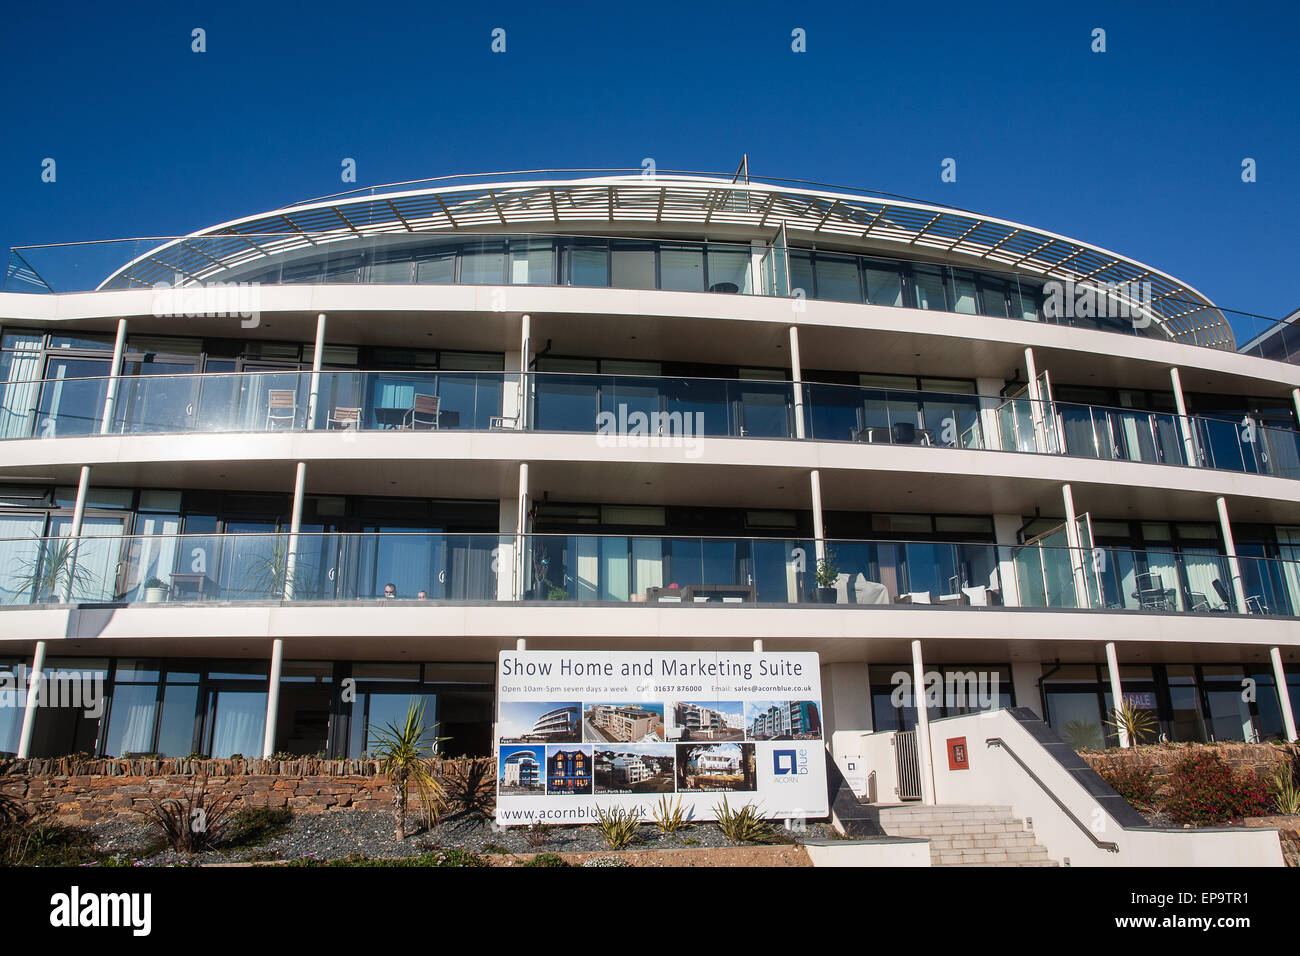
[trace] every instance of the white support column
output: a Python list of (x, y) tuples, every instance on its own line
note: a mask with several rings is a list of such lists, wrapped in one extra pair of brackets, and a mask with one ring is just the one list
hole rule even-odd
[(1221, 532), (1223, 537), (1232, 583), (1232, 587), (1238, 613), (1248, 613), (1248, 609), (1240, 565), (1237, 555), (1225, 498), (1219, 495), (1216, 500)]
[(1003, 381), (996, 378), (977, 378), (976, 387), (980, 403), (979, 418), (981, 434), (981, 447), (999, 451), (1002, 447), (1000, 426), (996, 412), (1002, 403), (1001, 392)]
[(524, 314), (521, 318), (520, 375), (517, 402), (518, 411), (517, 426), (521, 429), (526, 429), (528, 425), (529, 400), (531, 389), (528, 376), (531, 360), (531, 318), (529, 314)]
[[(1117, 659), (1116, 646), (1114, 642), (1107, 642), (1105, 648), (1112, 698), (1113, 710), (1118, 710), (1123, 702), (1122, 688)], [(1125, 749), (1130, 746), (1127, 734), (1122, 725), (1118, 730), (1120, 746)]]
[(756, 653), (763, 653), (763, 643), (762, 639), (753, 639), (753, 651)]
[(1044, 416), (1043, 399), (1038, 381), (1038, 374), (1032, 348), (1027, 346), (1024, 351), (1028, 384), (1027, 390), (1031, 405), (1031, 415), (1035, 437), (1035, 447), (1038, 452), (1043, 453), (1050, 451), (1050, 447), (1046, 441), (1047, 436)]
[(516, 597), (517, 552), (516, 547), (517, 501), (506, 497), (498, 499), (498, 545), (495, 557), (496, 577), (496, 601), (514, 601)]
[(1293, 743), (1297, 741), (1297, 729), (1284, 667), (1279, 647), (1271, 647), (1270, 654), (1274, 676), (1287, 740)]
[(1188, 465), (1196, 467), (1200, 464), (1196, 451), (1196, 447), (1190, 421), (1187, 412), (1184, 394), (1181, 383), (1180, 373), (1178, 367), (1171, 367), (1170, 373), (1181, 435), (1184, 447), (1185, 460)]
[(795, 438), (800, 439), (805, 438), (804, 407), (804, 398), (802, 390), (802, 373), (798, 331), (797, 326), (791, 326), (789, 330), (790, 350), (794, 404), (794, 422)]
[(283, 639), (277, 638), (273, 640), (268, 689), (263, 752), (263, 759), (270, 759), (274, 753), (278, 713), (278, 706), (283, 660)]
[(516, 555), (515, 592), (515, 600), (522, 600), (528, 581), (527, 571), (530, 549), (526, 541), (529, 492), (529, 469), (526, 461), (519, 464), (519, 482), (516, 517), (515, 544)]
[(1075, 507), (1072, 495), (1071, 485), (1067, 483), (1062, 488), (1066, 519), (1066, 532), (1076, 592), (1076, 607), (1085, 608), (1090, 607), (1090, 602), (1082, 543), (1079, 537)]
[(28, 688), (20, 735), (17, 757), (23, 759), (30, 757), (30, 747), (33, 734), (41, 683), (43, 679), (43, 672), (47, 646), (45, 641), (37, 641), (31, 670), (28, 675)]
[(526, 639), (522, 637), (518, 637), (516, 641), (516, 651), (525, 651), (527, 648), (526, 643)]
[(916, 726), (915, 730), (920, 764), (923, 804), (932, 806), (936, 803), (933, 770), (933, 757), (930, 742), (928, 712), (926, 698), (924, 666), (920, 639), (914, 639), (911, 643), (913, 674), (913, 697), (916, 713)]
[(107, 434), (111, 432), (120, 379), (122, 373), (126, 331), (127, 326), (126, 319), (122, 318), (118, 322), (111, 366), (100, 429), (100, 434)]
[(1009, 607), (1017, 607), (1021, 604), (1018, 588), (1018, 580), (1011, 550), (1018, 545), (1017, 534), (1023, 523), (1023, 517), (1015, 514), (994, 514), (993, 518), (996, 544), (998, 549), (998, 587), (1003, 605)]
[(81, 535), (91, 467), (83, 465), (80, 472), (72, 520), (68, 535), (69, 557), (64, 585), (63, 602), (71, 602), (76, 578), (77, 554), (80, 544), (79, 539)]
[(320, 381), (326, 330), (326, 314), (318, 314), (307, 412), (307, 429), (315, 429), (319, 399)]
[(295, 484), (292, 501), (291, 522), (286, 558), (286, 569), (283, 596), (285, 600), (294, 600), (294, 582), (305, 487), (306, 462), (297, 462)]
[(814, 531), (815, 557), (819, 564), (826, 559), (826, 554), (822, 508), (822, 501), (819, 470), (813, 469), (810, 474), (811, 505)]
[(1297, 428), (1300, 428), (1300, 388), (1293, 388), (1291, 393), (1296, 411), (1296, 416)]

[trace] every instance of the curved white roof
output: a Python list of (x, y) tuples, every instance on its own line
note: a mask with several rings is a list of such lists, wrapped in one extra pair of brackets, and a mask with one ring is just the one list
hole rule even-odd
[(404, 188), (405, 184), (305, 202), (223, 223), (159, 245), (117, 271), (100, 285), (101, 289), (149, 286), (161, 281), (199, 282), (218, 278), (220, 273), (271, 256), (339, 242), (384, 235), (460, 233), (519, 226), (521, 231), (555, 231), (556, 226), (584, 224), (734, 226), (773, 231), (783, 222), (792, 233), (895, 246), (914, 257), (927, 251), (985, 262), (990, 267), (1063, 280), (1097, 283), (1151, 282), (1156, 318), (1176, 340), (1220, 348), (1235, 349), (1231, 327), (1209, 298), (1165, 272), (1099, 247), (1021, 224), (938, 205), (874, 194), (691, 175), (622, 175), (568, 178), (553, 174), (537, 180), (493, 181)]

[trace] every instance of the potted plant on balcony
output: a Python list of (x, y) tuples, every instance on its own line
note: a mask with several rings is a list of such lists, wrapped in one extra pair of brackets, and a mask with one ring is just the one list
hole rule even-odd
[(89, 588), (92, 583), (92, 576), (85, 567), (77, 563), (77, 544), (66, 538), (39, 540), (35, 557), (21, 562), (15, 589), (17, 593), (32, 593), (34, 603), (58, 603), (76, 590)]
[(815, 576), (817, 585), (816, 594), (818, 603), (836, 604), (836, 586), (840, 572), (839, 568), (831, 563), (835, 555), (831, 554), (817, 560)]
[(150, 577), (144, 585), (145, 603), (161, 603), (165, 601), (170, 590), (169, 586), (160, 579), (156, 577)]

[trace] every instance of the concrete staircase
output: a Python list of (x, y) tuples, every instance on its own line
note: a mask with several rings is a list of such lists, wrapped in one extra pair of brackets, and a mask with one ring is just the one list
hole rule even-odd
[(1045, 848), (1036, 843), (1032, 831), (1023, 820), (1016, 819), (1008, 806), (931, 806), (909, 804), (894, 806), (879, 806), (876, 811), (879, 829), (890, 836), (921, 837), (929, 840), (932, 866), (1056, 866), (1060, 864), (1049, 859)]

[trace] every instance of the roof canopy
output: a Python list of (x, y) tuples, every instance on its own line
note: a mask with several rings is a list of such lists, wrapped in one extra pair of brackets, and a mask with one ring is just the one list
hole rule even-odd
[(1155, 317), (1175, 340), (1229, 349), (1235, 348), (1232, 329), (1212, 302), (1192, 287), (1159, 270), (1095, 246), (1016, 223), (942, 206), (884, 196), (700, 176), (659, 174), (460, 183), (412, 189), (379, 186), (362, 194), (314, 200), (217, 225), (155, 247), (117, 271), (101, 284), (100, 289), (151, 286), (161, 281), (191, 283), (219, 279), (222, 273), (263, 258), (336, 243), (386, 235), (455, 233), (523, 227), (522, 231), (557, 231), (556, 226), (585, 224), (730, 226), (773, 231), (783, 222), (792, 233), (882, 244), (923, 257), (926, 251), (983, 262), (994, 268), (1092, 284), (1151, 283)]

